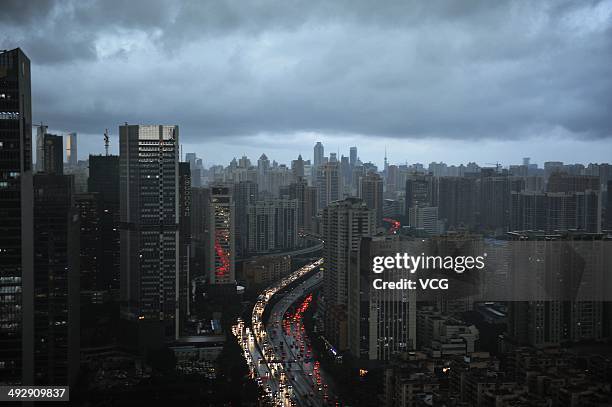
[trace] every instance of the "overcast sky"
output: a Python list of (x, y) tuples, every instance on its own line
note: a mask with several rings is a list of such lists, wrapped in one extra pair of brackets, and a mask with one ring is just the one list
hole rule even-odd
[(103, 151), (102, 132), (109, 127), (116, 152), (119, 123), (178, 124), (184, 152), (196, 151), (208, 165), (224, 163), (245, 153), (255, 160), (263, 152), (276, 161), (287, 162), (299, 154), (312, 159), (312, 146), (320, 139), (328, 151), (348, 155), (349, 146), (357, 144), (361, 160), (382, 163), (385, 146), (391, 163), (445, 161), (452, 164), (469, 161), (515, 163), (527, 155), (534, 161), (612, 162), (612, 1), (518, 1), (339, 1), (187, 1), (42, 1), (2, 0), (0, 49), (22, 48), (32, 61), (33, 119), (60, 133), (74, 131), (79, 133), (79, 158)]

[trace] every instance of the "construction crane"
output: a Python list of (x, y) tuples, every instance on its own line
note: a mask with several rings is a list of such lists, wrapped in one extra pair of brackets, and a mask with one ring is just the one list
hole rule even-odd
[(105, 129), (104, 136), (105, 154), (107, 156), (108, 156), (109, 148), (109, 143), (110, 141), (108, 133), (108, 129)]

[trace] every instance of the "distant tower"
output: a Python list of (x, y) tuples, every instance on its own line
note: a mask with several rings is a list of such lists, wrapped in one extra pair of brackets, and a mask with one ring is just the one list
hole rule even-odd
[(66, 161), (69, 167), (76, 167), (78, 162), (77, 145), (77, 133), (73, 132), (69, 133), (65, 136), (66, 140)]

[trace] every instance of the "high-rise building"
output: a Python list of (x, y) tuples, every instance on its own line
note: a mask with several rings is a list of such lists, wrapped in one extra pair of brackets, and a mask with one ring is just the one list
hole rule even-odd
[(507, 175), (495, 174), (484, 174), (478, 181), (480, 199), (479, 202), (479, 221), (480, 227), (486, 230), (499, 231), (507, 231), (510, 220), (510, 204), (511, 184), (510, 179)]
[(208, 218), (208, 250), (207, 254), (208, 264), (208, 281), (213, 285), (223, 285), (232, 288), (235, 284), (235, 209), (230, 187), (222, 185), (215, 185), (210, 188), (210, 198)]
[(150, 125), (125, 125), (119, 127), (120, 139), (121, 271), (121, 315), (124, 320), (136, 322), (139, 334), (134, 336), (143, 340), (152, 341), (147, 344), (139, 343), (131, 344), (140, 348), (161, 346), (164, 340), (177, 337), (179, 308), (176, 300), (179, 271), (179, 143), (178, 126)]
[[(120, 177), (119, 155), (89, 155), (89, 163), (88, 194), (84, 195), (80, 194), (77, 198), (77, 205), (88, 205), (92, 204), (96, 205), (97, 220), (91, 219), (97, 230), (91, 232), (97, 236), (92, 236), (97, 247), (96, 252), (97, 275), (92, 290), (119, 290), (120, 274)], [(87, 225), (90, 219), (82, 213), (82, 226)]]
[(178, 287), (176, 291), (176, 298), (179, 305), (179, 319), (178, 326), (179, 334), (183, 332), (185, 324), (190, 313), (189, 288), (191, 279), (190, 270), (191, 232), (191, 192), (192, 186), (190, 164), (187, 162), (180, 162), (179, 165), (179, 234), (179, 270)]
[(317, 182), (316, 186), (318, 190), (319, 200), (319, 208), (325, 208), (329, 203), (342, 199), (342, 179), (340, 175), (340, 170), (338, 162), (329, 162), (318, 167), (317, 172)]
[(76, 166), (78, 162), (77, 137), (77, 133), (73, 132), (69, 133), (65, 136), (66, 138), (66, 161), (68, 166), (72, 167)]
[(0, 51), (0, 216), (2, 226), (0, 237), (0, 262), (2, 271), (0, 275), (0, 319), (2, 323), (0, 330), (0, 383), (9, 384), (32, 384), (33, 380), (32, 373), (33, 367), (30, 356), (34, 353), (33, 334), (33, 286), (33, 208), (31, 92), (30, 61), (20, 48), (9, 51)]
[(321, 142), (317, 142), (314, 147), (313, 163), (314, 165), (315, 170), (317, 169), (316, 168), (323, 164), (324, 160), (324, 147)]
[(63, 137), (51, 134), (44, 134), (44, 164), (43, 171), (48, 174), (54, 174), (61, 175), (64, 173), (63, 168)]
[(383, 181), (379, 174), (373, 173), (368, 173), (366, 176), (361, 178), (359, 193), (359, 197), (365, 202), (368, 208), (374, 210), (376, 218), (376, 226), (382, 226), (383, 214)]
[(33, 364), (33, 385), (74, 385), (78, 376), (79, 365), (80, 341), (80, 269), (79, 265), (80, 227), (79, 213), (74, 204), (72, 176), (52, 174), (35, 174), (34, 179), (34, 322), (33, 330), (34, 348), (31, 356)]
[(295, 248), (297, 244), (298, 202), (296, 199), (270, 199), (268, 200), (258, 201), (248, 207), (249, 254), (262, 254), (279, 250), (291, 250)]
[(359, 250), (361, 238), (372, 235), (375, 230), (375, 214), (364, 202), (357, 198), (348, 198), (344, 200), (332, 202), (322, 210), (322, 237), (324, 241), (324, 262), (325, 266), (323, 288), (325, 303), (325, 335), (340, 351), (348, 349), (348, 330), (347, 319), (350, 264), (350, 258), (351, 252)]
[(303, 178), (305, 174), (304, 169), (304, 161), (302, 158), (301, 154), (300, 154), (297, 159), (292, 161), (292, 172), (294, 180), (296, 180), (300, 178)]
[(262, 154), (259, 159), (257, 163), (257, 183), (260, 191), (266, 191), (272, 193), (274, 192), (271, 185), (270, 168), (270, 162), (268, 158), (265, 154)]
[(249, 205), (254, 204), (258, 198), (258, 184), (252, 181), (247, 180), (235, 183), (233, 187), (233, 197), (235, 208), (235, 224), (235, 243), (238, 257), (245, 257), (248, 253), (249, 240), (248, 239), (249, 234), (248, 227), (249, 223), (247, 218)]
[(455, 230), (458, 229), (471, 229), (476, 226), (477, 196), (476, 182), (474, 178), (462, 177), (441, 177), (437, 179), (438, 189), (438, 217), (445, 222), (447, 229)]
[(207, 232), (210, 201), (210, 188), (199, 188), (195, 187), (191, 189), (191, 223), (190, 227), (191, 233), (191, 266), (190, 266), (192, 278), (202, 278), (207, 276), (206, 269), (207, 266), (206, 257), (208, 253)]
[(351, 167), (354, 168), (357, 164), (357, 148), (355, 145), (354, 147), (350, 147), (350, 153), (349, 158), (350, 156), (350, 160), (349, 162)]
[(36, 161), (35, 168), (36, 172), (44, 172), (44, 137), (47, 132), (48, 126), (41, 124), (37, 125), (36, 144)]
[(403, 278), (411, 279), (410, 271), (405, 269), (385, 271), (381, 274), (372, 273), (373, 256), (393, 256), (401, 252), (419, 255), (427, 249), (422, 239), (400, 240), (400, 235), (385, 236), (362, 237), (359, 250), (351, 252), (350, 272), (348, 274), (348, 314), (349, 348), (354, 357), (369, 360), (389, 361), (394, 354), (404, 353), (416, 347), (416, 296), (414, 290), (377, 290), (373, 288), (374, 279), (381, 279), (385, 281), (399, 281)]

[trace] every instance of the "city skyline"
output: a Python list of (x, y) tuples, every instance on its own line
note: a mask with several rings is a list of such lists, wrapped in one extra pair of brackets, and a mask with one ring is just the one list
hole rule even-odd
[(163, 2), (147, 8), (135, 1), (127, 8), (106, 7), (99, 3), (49, 2), (34, 6), (12, 1), (4, 7), (2, 21), (13, 35), (0, 41), (2, 49), (23, 48), (32, 61), (33, 123), (44, 122), (55, 134), (78, 132), (80, 159), (101, 150), (103, 129), (108, 128), (115, 137), (120, 124), (176, 123), (181, 127), (184, 151), (196, 151), (209, 165), (229, 162), (234, 154), (227, 147), (240, 145), (241, 152), (256, 158), (264, 151), (272, 158), (286, 163), (320, 139), (332, 151), (348, 144), (360, 146), (361, 154), (380, 165), (386, 145), (391, 162), (443, 161), (456, 164), (470, 157), (480, 163), (514, 160), (527, 156), (540, 163), (550, 160), (605, 161), (605, 152), (612, 149), (609, 94), (612, 89), (606, 67), (612, 64), (610, 53), (612, 2), (560, 3), (555, 2), (478, 4), (456, 7), (440, 4), (409, 6), (398, 2), (371, 9), (366, 3), (328, 6), (313, 1), (298, 11), (286, 5), (169, 5)]

